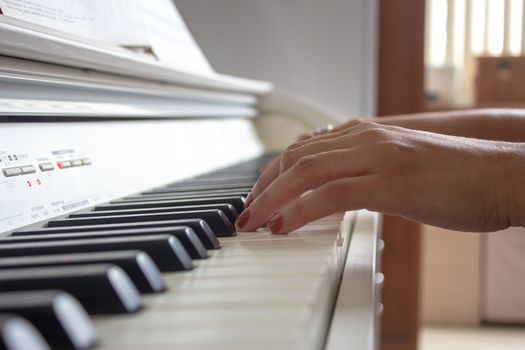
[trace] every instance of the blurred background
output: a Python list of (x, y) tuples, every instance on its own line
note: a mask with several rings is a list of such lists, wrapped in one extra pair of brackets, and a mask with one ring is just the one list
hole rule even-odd
[(273, 82), (279, 87), (335, 110), (347, 116), (371, 115), (375, 113), (375, 62), (377, 14), (375, 1), (357, 0), (330, 0), (326, 1), (312, 0), (267, 0), (263, 1), (249, 0), (176, 0), (176, 5), (188, 24), (193, 34), (215, 70), (225, 73)]
[[(524, 0), (266, 0), (174, 0), (212, 65), (219, 72), (272, 81), (279, 87), (334, 110), (347, 117), (395, 114), (480, 107), (525, 107), (525, 9)], [(382, 349), (525, 349), (525, 233), (523, 229), (511, 229), (499, 234), (469, 234), (417, 225), (399, 218), (386, 218), (384, 224), (385, 251), (382, 266), (386, 277), (383, 293)]]
[(522, 0), (478, 0), (474, 1), (460, 0), (447, 1), (437, 0), (427, 0), (425, 35), (425, 84), (426, 100), (428, 108), (472, 107), (497, 106), (501, 105), (522, 107), (525, 100), (525, 91), (522, 82), (525, 75), (523, 54), (525, 53), (525, 42), (523, 17), (524, 9)]

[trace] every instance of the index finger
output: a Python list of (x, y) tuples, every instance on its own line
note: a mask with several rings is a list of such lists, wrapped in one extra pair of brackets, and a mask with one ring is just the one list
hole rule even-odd
[(360, 157), (362, 149), (344, 149), (321, 153), (303, 158), (268, 186), (239, 217), (237, 223), (237, 228), (242, 231), (251, 231), (263, 226), (270, 217), (278, 210), (307, 191), (316, 188), (324, 183), (338, 179), (364, 175), (368, 173), (373, 161), (368, 157)]

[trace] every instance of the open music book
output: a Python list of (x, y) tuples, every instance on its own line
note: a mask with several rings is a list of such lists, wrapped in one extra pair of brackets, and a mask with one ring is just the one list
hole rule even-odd
[(134, 0), (0, 0), (0, 8), (3, 15), (43, 27), (74, 35), (101, 43), (123, 47), (145, 55), (149, 55), (156, 60), (175, 68), (197, 73), (212, 73), (212, 68), (194, 39), (175, 6), (170, 0), (150, 0), (145, 2)]

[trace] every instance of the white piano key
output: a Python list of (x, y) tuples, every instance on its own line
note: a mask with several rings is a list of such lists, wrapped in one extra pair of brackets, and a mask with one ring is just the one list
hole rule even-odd
[[(342, 263), (340, 259), (348, 245), (337, 245), (342, 214), (338, 214), (325, 220), (320, 220), (312, 225), (315, 229), (305, 229), (286, 236), (271, 235), (266, 232), (241, 233), (237, 238), (220, 238), (223, 249), (211, 252), (209, 259), (196, 262), (194, 270), (190, 273), (165, 274), (166, 282), (171, 288), (165, 293), (153, 298), (146, 296), (144, 300), (145, 310), (133, 318), (119, 319), (112, 317), (96, 318), (95, 323), (104, 340), (100, 349), (139, 349), (144, 348), (167, 349), (175, 348), (192, 349), (317, 349), (324, 341), (337, 288)], [(346, 241), (350, 236), (350, 232), (343, 232), (342, 236)]]

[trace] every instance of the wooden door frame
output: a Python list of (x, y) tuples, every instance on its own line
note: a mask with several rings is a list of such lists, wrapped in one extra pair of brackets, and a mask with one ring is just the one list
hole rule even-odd
[[(378, 115), (383, 116), (387, 115), (413, 113), (422, 111), (424, 106), (424, 38), (425, 0), (379, 0), (378, 99)], [(420, 225), (397, 217), (385, 217), (383, 224), (383, 238), (385, 242), (385, 248), (382, 260), (382, 270), (385, 275), (385, 280), (382, 295), (384, 310), (381, 323), (381, 350), (417, 350), (419, 318), (420, 248), (421, 234)]]

